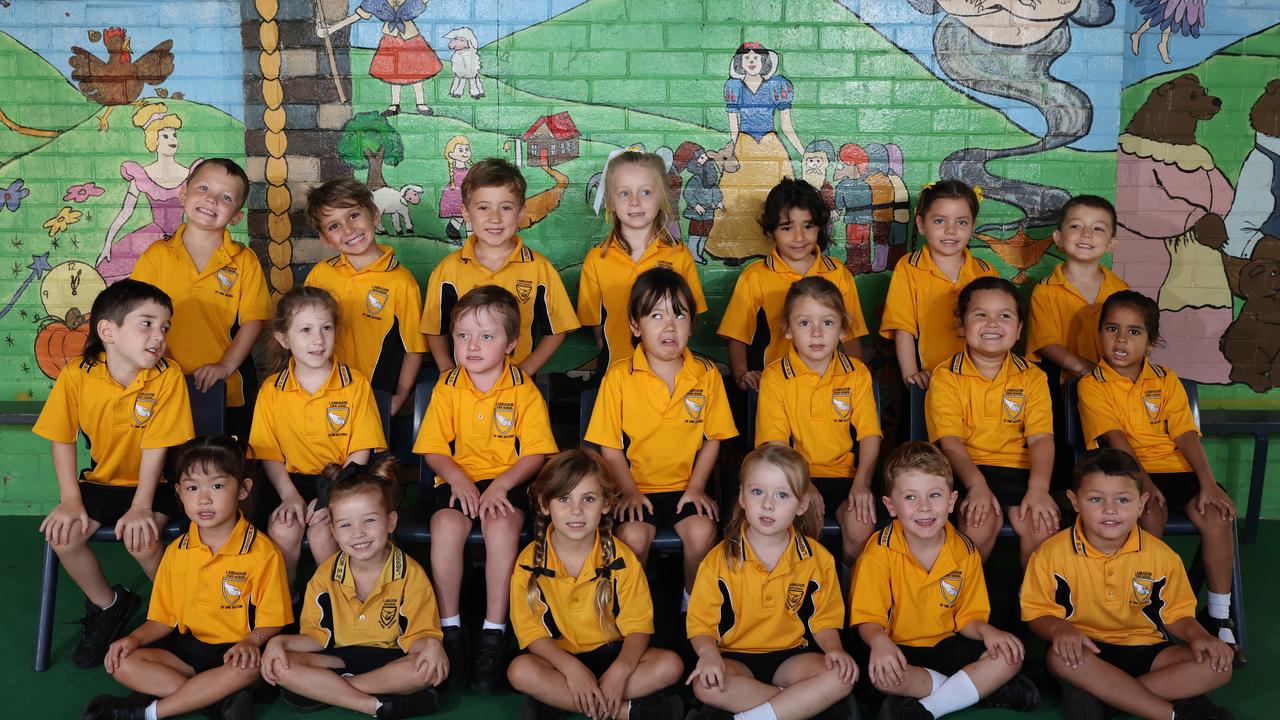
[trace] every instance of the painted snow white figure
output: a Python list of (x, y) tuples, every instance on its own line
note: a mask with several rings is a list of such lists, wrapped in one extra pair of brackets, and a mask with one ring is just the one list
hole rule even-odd
[(411, 86), (414, 92), (417, 112), (423, 115), (432, 115), (433, 111), (425, 102), (422, 83), (439, 73), (443, 66), (437, 55), (415, 25), (414, 20), (425, 12), (428, 0), (363, 0), (350, 16), (328, 27), (317, 27), (318, 37), (326, 37), (362, 19), (377, 19), (383, 22), (381, 39), (371, 62), (369, 72), (371, 76), (388, 84), (391, 89), (390, 105), (382, 113), (383, 117), (399, 114), (402, 86)]

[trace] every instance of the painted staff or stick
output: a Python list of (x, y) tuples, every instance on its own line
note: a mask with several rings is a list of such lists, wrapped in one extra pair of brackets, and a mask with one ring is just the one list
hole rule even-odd
[[(323, 38), (331, 73), (333, 78), (340, 102), (345, 104), (346, 100), (345, 92), (342, 86), (336, 61), (334, 49), (328, 32), (326, 32)], [(328, 23), (322, 6), (323, 0), (315, 0), (317, 17), (322, 27), (328, 29)]]
[(34, 280), (42, 278), (44, 274), (52, 270), (52, 265), (48, 262), (49, 252), (41, 255), (33, 255), (33, 262), (27, 266), (32, 271), (18, 288), (5, 306), (0, 309), (0, 318), (4, 317), (14, 306), (18, 300)]

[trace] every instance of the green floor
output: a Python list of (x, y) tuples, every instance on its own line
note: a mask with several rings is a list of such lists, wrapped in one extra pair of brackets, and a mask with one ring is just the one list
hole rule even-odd
[[(90, 698), (101, 693), (127, 694), (101, 670), (79, 670), (70, 663), (70, 655), (80, 629), (76, 622), (84, 599), (64, 575), (60, 581), (51, 669), (43, 674), (33, 673), (32, 666), (37, 617), (42, 542), (36, 532), (38, 518), (4, 517), (0, 519), (0, 547), (6, 548), (0, 578), (0, 623), (11, 630), (0, 646), (0, 718), (76, 718)], [(1234, 711), (1235, 717), (1242, 720), (1280, 717), (1280, 689), (1273, 668), (1280, 655), (1272, 649), (1280, 638), (1280, 614), (1271, 609), (1269, 601), (1280, 595), (1280, 580), (1264, 571), (1280, 545), (1280, 522), (1264, 523), (1260, 533), (1265, 543), (1243, 549), (1250, 651), (1248, 668), (1238, 671), (1230, 686), (1214, 696), (1216, 701)], [(440, 718), (517, 717), (521, 698), (516, 695), (445, 694)], [(119, 545), (100, 548), (110, 578), (137, 587), (145, 587), (141, 574)], [(1003, 711), (967, 711), (951, 718), (1057, 718), (1053, 700), (1047, 700), (1040, 712), (1024, 715)], [(258, 706), (258, 717), (269, 719), (293, 717), (297, 714), (278, 703)], [(358, 717), (352, 713), (334, 710), (304, 716), (317, 720)], [(1176, 545), (1180, 551), (1190, 550), (1185, 542)]]

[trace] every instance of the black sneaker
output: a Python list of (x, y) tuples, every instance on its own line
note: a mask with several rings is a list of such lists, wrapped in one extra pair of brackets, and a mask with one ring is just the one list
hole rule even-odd
[(888, 696), (882, 704), (879, 711), (878, 720), (934, 720), (934, 716), (920, 704), (919, 699), (905, 696)]
[(520, 720), (563, 720), (567, 714), (566, 712), (541, 702), (530, 696), (525, 696), (521, 711)]
[(307, 713), (318, 711), (327, 707), (327, 704), (305, 697), (285, 688), (280, 688), (280, 698), (284, 704), (293, 710), (300, 712)]
[(1009, 681), (995, 690), (980, 702), (980, 706), (990, 708), (1005, 708), (1020, 712), (1028, 712), (1034, 710), (1039, 706), (1040, 694), (1035, 684), (1023, 674), (1019, 673)]
[(851, 693), (816, 715), (814, 720), (860, 720), (860, 715), (856, 699)]
[(507, 639), (504, 631), (488, 629), (480, 632), (476, 645), (472, 673), (472, 684), (475, 689), (485, 693), (495, 693), (503, 690), (507, 667), (506, 655)]
[(103, 609), (86, 600), (85, 605), (85, 614), (81, 621), (83, 628), (81, 638), (73, 654), (73, 662), (78, 668), (87, 669), (102, 665), (106, 653), (111, 643), (123, 634), (126, 627), (141, 605), (140, 597), (119, 584), (113, 587), (116, 594), (115, 602), (109, 608)]
[(413, 693), (398, 695), (377, 696), (381, 703), (376, 716), (381, 720), (395, 720), (425, 716), (435, 712), (439, 706), (439, 698), (436, 689), (432, 687), (428, 687)]
[[(1211, 617), (1206, 609), (1201, 609), (1197, 614), (1196, 619), (1206, 630), (1210, 635), (1227, 643), (1233, 651), (1239, 664), (1243, 664), (1243, 659), (1240, 654), (1239, 643), (1239, 633), (1232, 618), (1221, 619)], [(1224, 631), (1232, 639), (1228, 640), (1223, 638)]]
[(659, 694), (654, 694), (632, 700), (629, 717), (632, 720), (682, 720), (684, 716), (684, 706), (679, 696)]
[(1064, 682), (1062, 688), (1061, 713), (1066, 720), (1107, 720), (1111, 715), (1107, 706), (1098, 698), (1075, 686)]
[(442, 628), (443, 634), (442, 642), (448, 661), (449, 669), (448, 676), (440, 686), (441, 690), (466, 686), (471, 656), (467, 634), (461, 626), (449, 626)]
[(90, 701), (82, 715), (82, 720), (145, 720), (145, 710), (150, 703), (148, 699), (132, 696), (123, 698), (106, 695), (100, 695)]
[(733, 714), (723, 710), (704, 705), (700, 708), (691, 709), (685, 717), (685, 720), (732, 720)]
[(1206, 696), (1203, 695), (1176, 701), (1173, 704), (1176, 720), (1233, 720), (1233, 714), (1229, 711), (1212, 703)]
[(252, 693), (248, 687), (235, 692), (210, 706), (205, 711), (206, 716), (212, 720), (253, 720), (253, 706)]

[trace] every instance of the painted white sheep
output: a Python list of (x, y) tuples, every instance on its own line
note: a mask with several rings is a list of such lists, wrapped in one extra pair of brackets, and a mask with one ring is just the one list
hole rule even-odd
[(424, 188), (418, 185), (410, 184), (404, 186), (398, 190), (390, 187), (378, 188), (372, 192), (373, 200), (379, 211), (380, 215), (376, 232), (380, 234), (387, 234), (383, 221), (389, 214), (395, 235), (401, 235), (403, 226), (403, 232), (412, 233), (413, 226), (408, 207), (420, 203)]

